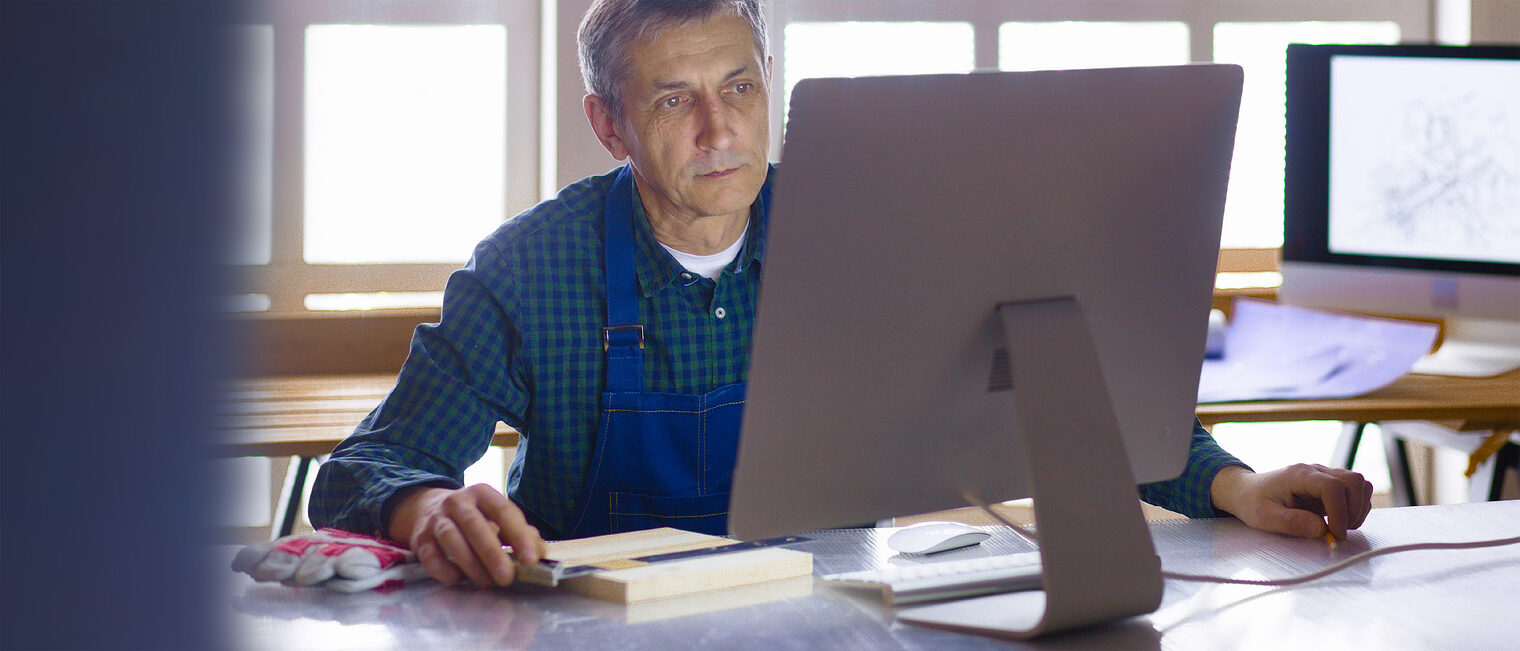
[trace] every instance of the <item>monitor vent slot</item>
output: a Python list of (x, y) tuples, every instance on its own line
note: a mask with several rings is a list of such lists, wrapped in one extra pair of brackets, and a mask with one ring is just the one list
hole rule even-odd
[(987, 390), (989, 392), (1004, 392), (1013, 390), (1013, 383), (1010, 358), (1008, 348), (996, 348), (993, 352), (992, 361)]

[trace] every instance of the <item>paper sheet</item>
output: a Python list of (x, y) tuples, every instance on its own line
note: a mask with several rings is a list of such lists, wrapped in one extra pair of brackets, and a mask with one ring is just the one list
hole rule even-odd
[(1437, 325), (1313, 310), (1253, 299), (1238, 299), (1234, 306), (1234, 316), (1226, 332), (1223, 357), (1204, 361), (1198, 395), (1199, 403), (1252, 400), (1341, 398), (1365, 394), (1389, 384), (1408, 372), (1415, 362), (1430, 351), (1438, 330)]

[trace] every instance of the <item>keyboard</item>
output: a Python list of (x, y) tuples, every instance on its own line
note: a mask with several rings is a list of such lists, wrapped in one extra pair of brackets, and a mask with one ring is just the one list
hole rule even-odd
[(869, 570), (824, 575), (819, 579), (827, 584), (851, 588), (881, 589), (886, 603), (894, 605), (1012, 591), (1038, 589), (1042, 587), (1040, 552), (1024, 552), (1012, 554), (971, 558), (903, 566), (882, 567)]

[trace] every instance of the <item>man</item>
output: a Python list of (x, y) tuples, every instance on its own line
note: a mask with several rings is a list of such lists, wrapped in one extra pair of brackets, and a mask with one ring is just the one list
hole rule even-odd
[[(311, 510), (314, 524), (388, 536), (409, 546), (432, 577), (447, 585), (466, 577), (479, 586), (510, 584), (514, 573), (500, 546), (510, 545), (519, 562), (533, 564), (544, 552), (543, 540), (667, 525), (722, 533), (732, 468), (706, 464), (719, 448), (735, 446), (755, 301), (762, 271), (769, 190), (775, 171), (766, 161), (772, 68), (759, 0), (598, 0), (581, 23), (579, 39), (587, 119), (603, 146), (627, 167), (581, 181), (506, 223), (478, 245), (469, 264), (449, 279), (440, 324), (419, 326), (395, 389), (321, 468)], [(1304, 536), (1337, 535), (1360, 525), (1370, 507), (1370, 485), (1353, 472), (1308, 465), (1254, 475), (1197, 428), (1187, 470), (1176, 480), (1142, 487), (1142, 497), (1194, 517), (1230, 513), (1259, 528)], [(483, 453), (498, 419), (518, 429), (522, 438), (507, 480), (510, 499), (486, 485), (461, 487), (462, 470)]]

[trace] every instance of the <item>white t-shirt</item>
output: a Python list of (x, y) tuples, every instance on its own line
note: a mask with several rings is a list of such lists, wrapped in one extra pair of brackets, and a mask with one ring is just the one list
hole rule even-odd
[(715, 281), (724, 269), (738, 254), (746, 240), (747, 236), (747, 230), (730, 246), (724, 250), (710, 255), (695, 255), (679, 251), (660, 242), (661, 247), (668, 251), (681, 266), (691, 272)]

